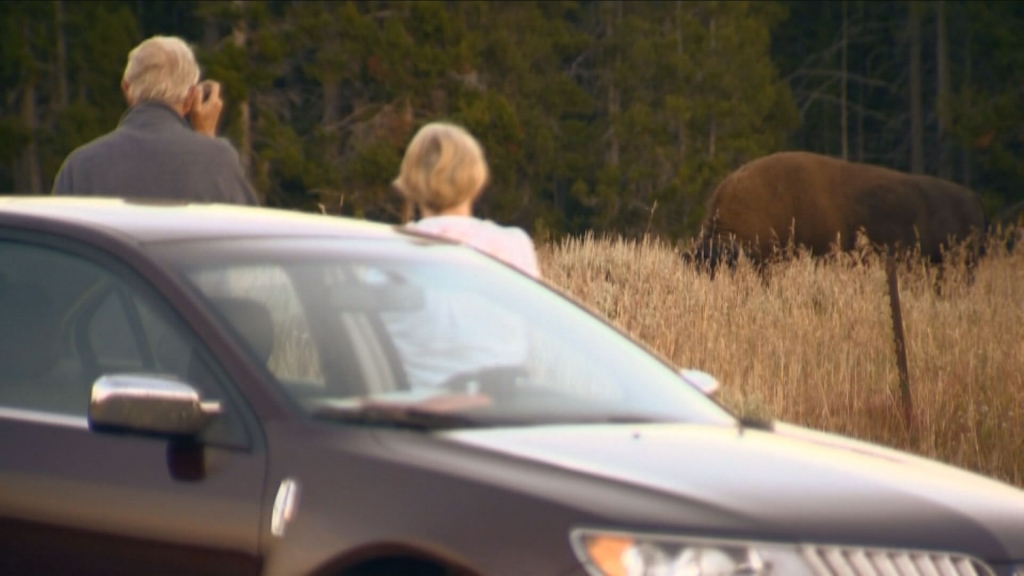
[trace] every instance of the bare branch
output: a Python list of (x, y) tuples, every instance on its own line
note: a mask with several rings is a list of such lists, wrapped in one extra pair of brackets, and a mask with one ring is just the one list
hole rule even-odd
[[(897, 88), (893, 85), (884, 81), (864, 76), (859, 74), (847, 72), (847, 79), (865, 85), (885, 88), (892, 92), (896, 92)], [(797, 76), (811, 76), (835, 78), (841, 76), (842, 72), (840, 70), (818, 69), (808, 69), (806, 70), (799, 70), (790, 75), (791, 78)]]
[[(853, 111), (860, 113), (867, 117), (875, 118), (881, 120), (888, 120), (891, 118), (883, 114), (854, 103), (847, 102), (847, 107)], [(823, 94), (815, 93), (810, 95), (802, 110), (806, 110), (815, 101), (821, 101), (838, 104), (841, 104), (841, 99), (828, 94)]]
[(592, 50), (592, 46), (583, 51), (573, 62), (567, 74), (571, 77), (575, 77), (577, 73), (577, 67), (585, 58), (589, 56)]
[(808, 99), (800, 109), (800, 113), (799, 113), (801, 124), (804, 120), (804, 117), (810, 106), (819, 95), (827, 88), (838, 80), (837, 77), (828, 80), (812, 92)]
[(996, 221), (1004, 223), (1011, 220), (1015, 216), (1024, 213), (1024, 201), (1022, 201), (1005, 208), (996, 215)]
[(376, 104), (363, 107), (358, 107), (350, 114), (344, 118), (332, 124), (323, 127), (324, 132), (331, 132), (345, 129), (349, 126), (362, 120), (366, 120), (372, 117), (385, 106), (381, 104)]
[[(832, 55), (842, 48), (843, 40), (840, 33), (838, 38), (831, 45), (820, 51), (808, 55), (797, 69), (784, 79), (788, 81), (801, 70), (809, 66), (817, 59), (824, 59)], [(863, 43), (872, 44), (881, 39), (873, 36), (867, 37), (854, 37), (857, 32), (856, 28), (851, 29), (851, 37), (848, 41), (853, 44), (858, 44)]]

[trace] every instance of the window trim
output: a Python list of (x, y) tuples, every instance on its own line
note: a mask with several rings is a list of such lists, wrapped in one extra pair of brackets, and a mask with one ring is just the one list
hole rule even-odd
[(70, 428), (89, 429), (88, 420), (86, 417), (68, 415), (29, 409), (15, 408), (0, 406), (0, 420), (9, 421), (17, 421), (37, 424), (66, 427)]
[(124, 288), (120, 287), (116, 289), (118, 301), (124, 310), (127, 321), (135, 339), (141, 341), (143, 344), (138, 350), (141, 362), (144, 368), (156, 370), (156, 361), (153, 352), (154, 351), (153, 344), (150, 340), (143, 326), (138, 309), (137, 296), (128, 293)]

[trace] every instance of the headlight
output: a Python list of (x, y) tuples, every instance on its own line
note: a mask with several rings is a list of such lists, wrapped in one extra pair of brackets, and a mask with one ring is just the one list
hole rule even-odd
[(787, 544), (636, 533), (582, 528), (572, 531), (570, 538), (576, 556), (592, 576), (767, 576), (771, 575), (804, 576), (835, 574), (863, 575), (872, 574), (912, 575), (925, 574), (951, 574), (987, 576), (1024, 576), (1024, 564), (999, 565), (996, 569), (975, 557), (955, 552), (815, 544)]
[(812, 571), (796, 546), (764, 543), (650, 535), (580, 529), (572, 532), (571, 539), (575, 553), (592, 576), (765, 576), (771, 574), (783, 574), (795, 576), (813, 576)]

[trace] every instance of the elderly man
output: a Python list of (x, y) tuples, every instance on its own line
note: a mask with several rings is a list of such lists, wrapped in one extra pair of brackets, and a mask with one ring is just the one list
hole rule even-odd
[(218, 84), (210, 81), (199, 83), (200, 72), (191, 48), (179, 38), (156, 36), (144, 41), (129, 54), (121, 85), (129, 108), (122, 117), (116, 130), (74, 150), (65, 161), (54, 182), (53, 195), (85, 195), (185, 200), (256, 205), (257, 199), (241, 168), (238, 153), (227, 140), (216, 137), (216, 129), (223, 105)]

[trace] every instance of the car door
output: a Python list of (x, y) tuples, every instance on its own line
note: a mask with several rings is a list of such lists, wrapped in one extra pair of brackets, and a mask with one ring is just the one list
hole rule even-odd
[[(135, 274), (104, 254), (50, 240), (6, 239), (0, 230), (0, 573), (126, 573), (223, 574), (259, 572), (258, 545), (266, 459), (259, 428), (239, 393), (210, 354), (170, 305)], [(90, 431), (86, 419), (91, 384), (101, 374), (126, 373), (170, 374), (195, 386), (205, 399), (220, 400), (225, 410), (198, 438), (188, 440)]]

